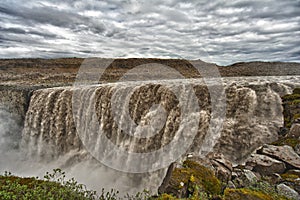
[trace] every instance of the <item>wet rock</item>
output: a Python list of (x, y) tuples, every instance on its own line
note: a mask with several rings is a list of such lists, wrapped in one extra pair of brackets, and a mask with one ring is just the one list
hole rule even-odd
[(286, 167), (284, 163), (278, 160), (276, 160), (272, 158), (265, 155), (256, 154), (252, 154), (246, 163), (247, 166), (252, 168), (252, 171), (257, 172), (263, 176), (266, 176), (271, 175), (275, 173), (282, 173), (285, 171)]
[(276, 188), (279, 194), (282, 195), (286, 196), (287, 197), (292, 199), (299, 200), (300, 198), (300, 196), (295, 190), (288, 186), (282, 183), (282, 184), (277, 185)]
[(277, 159), (284, 162), (294, 168), (300, 169), (300, 158), (298, 154), (293, 150), (293, 148), (287, 145), (282, 146), (264, 145), (258, 152), (258, 153), (269, 156), (273, 158)]

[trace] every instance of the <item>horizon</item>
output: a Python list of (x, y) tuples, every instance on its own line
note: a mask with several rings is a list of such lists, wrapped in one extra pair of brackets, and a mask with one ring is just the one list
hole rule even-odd
[(287, 1), (271, 0), (266, 2), (241, 0), (233, 2), (227, 2), (223, 0), (198, 2), (194, 1), (184, 2), (177, 0), (147, 2), (142, 0), (116, 1), (100, 2), (95, 0), (85, 1), (81, 0), (64, 2), (47, 0), (40, 2), (30, 0), (24, 4), (22, 0), (5, 0), (0, 3), (0, 59), (21, 58), (37, 58), (50, 59), (70, 57), (133, 58), (151, 58), (195, 60), (201, 58), (202, 61), (213, 63), (222, 66), (227, 66), (235, 63), (260, 61), (265, 62), (293, 62), (300, 63), (300, 40), (295, 39), (300, 35), (300, 1)]
[[(46, 60), (73, 59), (82, 59), (82, 60), (94, 58), (101, 59), (112, 59), (114, 60), (119, 59), (123, 60), (122, 59), (150, 59), (169, 60), (178, 60), (195, 61), (199, 60), (205, 62), (207, 62), (202, 59), (191, 59), (177, 58), (173, 58), (153, 57), (117, 57), (113, 58), (107, 57), (108, 58), (102, 57), (55, 57), (51, 58), (35, 57), (21, 57), (17, 58), (0, 58), (0, 60), (27, 60), (25, 59), (32, 60)], [(238, 64), (257, 63), (285, 63), (296, 64), (300, 64), (300, 61), (277, 61), (257, 60), (253, 60), (251, 61), (241, 61), (230, 63), (229, 63), (226, 65), (220, 65), (215, 62), (208, 62), (206, 63), (214, 64), (220, 67), (224, 67), (231, 66)]]

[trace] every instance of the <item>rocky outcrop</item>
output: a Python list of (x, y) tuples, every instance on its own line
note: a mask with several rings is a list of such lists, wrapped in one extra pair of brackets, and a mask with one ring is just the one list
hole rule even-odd
[(188, 159), (181, 164), (177, 163), (177, 165), (173, 164), (169, 167), (167, 175), (163, 181), (162, 185), (160, 186), (158, 190), (160, 194), (166, 193), (174, 196), (178, 198), (186, 198), (196, 194), (197, 193), (206, 191), (210, 195), (217, 195), (221, 193), (221, 182), (217, 179), (212, 171), (199, 163)]
[[(265, 144), (255, 150), (246, 160), (244, 164), (233, 167), (229, 161), (219, 154), (209, 154), (206, 158), (188, 157), (188, 160), (192, 160), (202, 165), (211, 170), (216, 177), (226, 186), (222, 188), (222, 196), (224, 200), (233, 199), (256, 199), (285, 199), (287, 198), (296, 200), (300, 199), (300, 157), (296, 152), (299, 145), (299, 136), (300, 134), (298, 129), (299, 121), (296, 117), (290, 127), (282, 127), (285, 129), (286, 133), (279, 136), (279, 140), (274, 142), (271, 144)], [(300, 114), (300, 110), (287, 111), (289, 113), (293, 113), (293, 116), (298, 116)], [(293, 106), (299, 102), (295, 103), (295, 99), (293, 99)], [(162, 190), (159, 192), (168, 192), (168, 190)], [(168, 185), (168, 181), (166, 180), (163, 182)], [(178, 198), (183, 196), (177, 194)], [(177, 176), (181, 177), (178, 173)]]
[(281, 161), (285, 163), (289, 166), (292, 166), (293, 168), (300, 169), (300, 158), (298, 154), (293, 150), (293, 148), (287, 145), (281, 146), (268, 145), (264, 145), (261, 149), (258, 150), (258, 152), (264, 155), (266, 155), (272, 158), (274, 158)]
[(247, 159), (246, 166), (255, 172), (256, 172), (263, 175), (271, 175), (275, 173), (283, 173), (286, 169), (286, 167), (284, 163), (280, 161), (267, 156), (254, 153)]
[(283, 183), (282, 183), (278, 185), (277, 184), (276, 188), (279, 194), (283, 195), (291, 199), (295, 199), (296, 200), (300, 199), (300, 196), (295, 190), (288, 186)]

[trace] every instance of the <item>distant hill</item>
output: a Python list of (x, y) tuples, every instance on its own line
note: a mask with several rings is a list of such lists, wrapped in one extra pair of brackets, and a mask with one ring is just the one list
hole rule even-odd
[[(0, 84), (3, 85), (29, 85), (27, 86), (38, 85), (46, 86), (53, 85), (71, 85), (74, 81), (79, 68), (85, 59), (81, 58), (69, 58), (47, 59), (39, 59), (25, 58), (23, 59), (0, 59)], [(300, 75), (300, 63), (270, 62), (243, 62), (237, 63), (227, 66), (218, 66), (212, 63), (206, 63), (199, 60), (190, 62), (198, 62), (205, 65), (218, 67), (220, 73), (222, 77), (243, 76), (275, 76), (296, 75)], [(172, 67), (181, 73), (184, 77), (191, 78), (201, 77), (201, 75), (197, 72), (189, 61), (180, 59), (169, 59), (147, 58), (129, 58), (127, 59), (115, 59), (113, 61), (105, 72), (105, 78), (101, 81), (106, 82), (112, 82), (120, 77), (130, 69), (143, 64), (158, 63)]]

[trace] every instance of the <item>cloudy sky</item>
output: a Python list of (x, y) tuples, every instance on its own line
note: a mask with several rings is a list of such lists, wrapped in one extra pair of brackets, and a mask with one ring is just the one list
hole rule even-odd
[(293, 61), (300, 62), (300, 0), (234, 0), (230, 1), (222, 0), (166, 0), (162, 1), (154, 0), (112, 0), (108, 1), (86, 0), (1, 0), (0, 5), (0, 58), (25, 57), (42, 57), (46, 58), (63, 57), (86, 57), (93, 56), (114, 58), (119, 57), (151, 57), (199, 59), (225, 65), (240, 61), (262, 60), (267, 61)]

